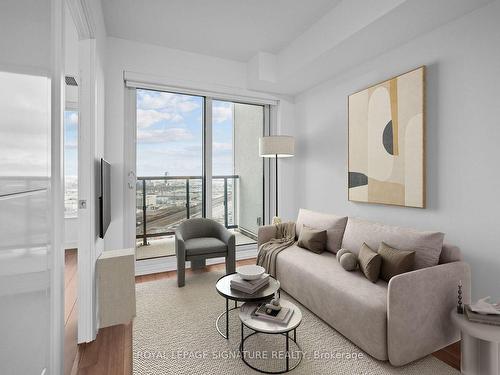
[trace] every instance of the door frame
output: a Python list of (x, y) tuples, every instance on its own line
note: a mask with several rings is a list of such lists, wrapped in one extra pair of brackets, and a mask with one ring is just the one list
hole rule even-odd
[(51, 170), (50, 188), (51, 192), (51, 255), (49, 259), (51, 271), (50, 276), (50, 322), (48, 370), (48, 374), (58, 374), (63, 372), (64, 316), (64, 251), (63, 247), (64, 235), (64, 177), (63, 162), (64, 158), (63, 149), (63, 121), (65, 101), (64, 70), (64, 17), (65, 5), (63, 0), (50, 0), (51, 32), (50, 42), (51, 56), (51, 131), (50, 140), (51, 148), (50, 152)]
[(97, 117), (96, 62), (96, 43), (95, 20), (88, 0), (65, 0), (75, 25), (78, 36), (79, 69), (80, 79), (78, 99), (79, 104), (78, 161), (78, 200), (86, 200), (86, 209), (78, 209), (78, 262), (77, 266), (78, 278), (78, 317), (77, 321), (78, 329), (78, 343), (83, 343), (95, 340), (98, 331), (97, 322), (97, 311), (95, 281), (95, 266), (98, 255), (99, 256), (96, 244), (96, 228), (95, 224), (96, 210), (96, 198), (94, 192), (96, 179), (95, 174), (95, 137)]

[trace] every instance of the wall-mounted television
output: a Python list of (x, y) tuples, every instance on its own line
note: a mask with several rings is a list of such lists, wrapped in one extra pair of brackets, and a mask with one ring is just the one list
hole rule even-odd
[(111, 189), (110, 184), (111, 170), (111, 166), (108, 162), (101, 158), (100, 165), (100, 182), (99, 205), (99, 237), (104, 238), (105, 233), (108, 228), (111, 221)]

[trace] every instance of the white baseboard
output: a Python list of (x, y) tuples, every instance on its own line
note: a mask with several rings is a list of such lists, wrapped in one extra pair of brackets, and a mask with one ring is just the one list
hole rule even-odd
[(78, 245), (78, 241), (72, 241), (70, 242), (65, 242), (64, 245), (64, 249), (66, 250), (73, 249), (77, 249)]
[[(138, 276), (149, 274), (171, 271), (175, 271), (177, 268), (176, 256), (170, 256), (168, 257), (164, 257), (151, 259), (137, 260), (135, 268), (135, 275)], [(240, 260), (254, 258), (257, 256), (257, 244), (252, 244), (250, 245), (243, 245), (237, 246), (236, 253), (236, 260)], [(207, 265), (224, 263), (224, 257), (216, 258), (207, 259)], [(186, 268), (190, 268), (190, 262), (186, 262)]]

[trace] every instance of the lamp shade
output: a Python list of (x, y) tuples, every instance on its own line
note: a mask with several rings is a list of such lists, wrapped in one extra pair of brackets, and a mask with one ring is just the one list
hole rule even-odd
[(259, 155), (262, 157), (290, 157), (294, 156), (294, 137), (290, 136), (281, 136), (271, 136), (261, 137), (259, 140)]

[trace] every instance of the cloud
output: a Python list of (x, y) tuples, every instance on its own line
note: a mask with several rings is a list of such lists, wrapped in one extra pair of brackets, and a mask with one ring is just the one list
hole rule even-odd
[(223, 105), (219, 104), (213, 106), (212, 111), (213, 122), (217, 124), (232, 119), (233, 113), (233, 107), (232, 103), (228, 103), (226, 104), (228, 105), (224, 104)]
[(47, 152), (50, 148), (50, 122), (49, 101), (50, 97), (48, 93), (49, 82), (47, 78), (29, 75), (0, 72), (0, 114), (0, 176), (43, 176), (48, 174), (49, 156)]
[(183, 121), (183, 117), (176, 113), (166, 112), (162, 112), (155, 110), (149, 110), (137, 109), (137, 128), (147, 128), (156, 123), (163, 121), (169, 121), (177, 123)]
[(200, 106), (197, 102), (197, 97), (172, 93), (142, 90), (138, 90), (138, 108), (147, 110), (150, 109), (160, 109), (164, 111), (168, 110), (169, 111), (184, 113), (191, 112)]
[(72, 141), (65, 141), (64, 144), (64, 148), (68, 150), (71, 149), (77, 149), (78, 144), (77, 143), (75, 140), (70, 140)]
[(190, 132), (183, 128), (170, 128), (166, 129), (156, 129), (138, 130), (137, 136), (137, 140), (141, 143), (161, 143), (181, 141), (192, 140), (193, 136)]
[(232, 151), (233, 148), (231, 143), (226, 143), (214, 142), (212, 146), (213, 151), (217, 152), (224, 151)]
[(193, 102), (194, 101), (184, 101), (177, 104), (177, 108), (182, 112), (184, 113), (193, 111), (194, 110), (200, 106), (198, 104)]
[(67, 123), (70, 125), (77, 125), (78, 123), (78, 113), (76, 112), (71, 112), (71, 113), (68, 119), (69, 122)]
[(201, 104), (201, 100), (199, 97), (163, 92), (144, 90), (137, 90), (137, 126), (140, 128), (146, 128), (160, 121), (168, 121), (176, 123), (184, 121), (184, 115), (185, 115), (199, 108)]

